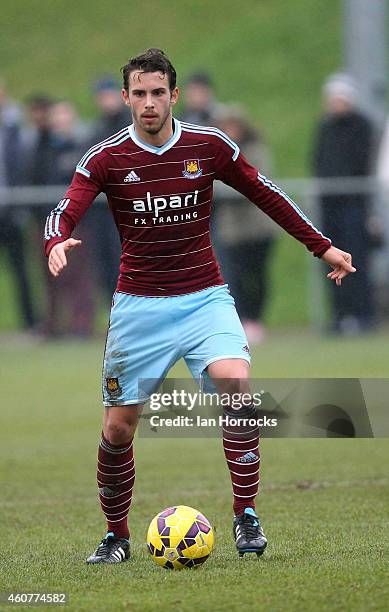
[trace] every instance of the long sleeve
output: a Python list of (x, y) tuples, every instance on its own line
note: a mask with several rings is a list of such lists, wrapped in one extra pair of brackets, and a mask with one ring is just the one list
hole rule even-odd
[[(331, 245), (331, 240), (323, 235), (311, 222), (295, 203), (281, 190), (249, 163), (241, 153), (237, 155), (235, 161), (228, 150), (223, 151), (220, 147), (218, 160), (218, 169), (216, 177), (234, 188), (251, 201), (291, 235), (302, 243), (317, 257), (321, 257)], [(225, 159), (226, 153), (229, 153), (227, 163)]]
[(98, 194), (104, 190), (104, 171), (99, 167), (98, 162), (93, 160), (88, 165), (89, 171), (78, 167), (73, 177), (72, 181), (63, 198), (49, 214), (46, 220), (44, 231), (45, 247), (45, 252), (47, 257), (54, 245), (64, 241), (71, 237), (73, 230), (87, 210), (91, 205)]

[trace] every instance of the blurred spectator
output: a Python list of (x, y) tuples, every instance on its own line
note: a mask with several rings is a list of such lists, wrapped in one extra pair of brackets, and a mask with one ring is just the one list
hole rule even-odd
[[(106, 203), (96, 203), (93, 207), (91, 213), (95, 235), (94, 256), (97, 263), (98, 280), (107, 300), (111, 301), (116, 285), (119, 268), (121, 249), (117, 231), (111, 214)], [(90, 141), (87, 148), (111, 136), (130, 124), (132, 120), (130, 112), (123, 102), (118, 84), (115, 78), (108, 75), (100, 78), (93, 83), (93, 90), (95, 102), (100, 114), (91, 129)]]
[[(67, 101), (55, 102), (45, 95), (32, 96), (27, 102), (30, 119), (30, 127), (23, 133), (25, 153), (24, 168), (24, 179), (27, 184), (36, 186), (59, 185), (67, 184), (71, 179), (77, 162), (86, 148), (85, 141), (85, 131), (81, 125), (73, 104)], [(85, 248), (74, 256), (78, 263), (79, 271), (75, 274), (76, 266), (69, 269), (63, 279), (56, 280), (49, 274), (46, 261), (42, 260), (45, 283), (47, 292), (45, 310), (41, 315), (40, 331), (46, 336), (55, 337), (65, 334), (73, 334), (79, 336), (87, 336), (92, 333), (93, 313), (92, 277), (90, 267), (90, 257), (88, 251), (88, 226), (84, 220), (78, 229), (78, 234), (86, 241)], [(52, 207), (52, 203), (43, 204), (35, 201), (31, 209), (35, 224), (33, 236), (40, 253), (46, 218)]]
[(380, 196), (380, 202), (381, 206), (379, 211), (376, 215), (374, 229), (379, 227), (381, 234), (381, 242), (377, 245), (382, 247), (374, 261), (376, 277), (379, 290), (379, 299), (381, 308), (387, 317), (389, 314), (389, 214), (389, 117), (385, 124), (384, 132), (378, 153), (377, 174), (380, 184), (381, 189)]
[(50, 179), (53, 184), (62, 185), (67, 184), (72, 176), (76, 165), (85, 148), (86, 130), (81, 122), (73, 102), (63, 100), (52, 103), (49, 114), (49, 126), (51, 131), (52, 145), (55, 155), (55, 163), (52, 167), (52, 171)]
[[(27, 107), (29, 123), (23, 130), (22, 136), (23, 142), (23, 169), (24, 181), (26, 185), (38, 186), (51, 185), (55, 176), (54, 155), (54, 144), (50, 126), (50, 112), (52, 101), (46, 94), (37, 94), (30, 97), (27, 101)], [(41, 254), (43, 235), (43, 230), (47, 214), (53, 206), (49, 203), (45, 204), (40, 201), (36, 200), (31, 202), (30, 213), (32, 221), (30, 234), (32, 242), (35, 246), (34, 251), (42, 258), (43, 274), (47, 277), (43, 259)], [(42, 320), (45, 319), (48, 302), (48, 297), (46, 293), (44, 301), (40, 303), (39, 322), (38, 330), (41, 334), (46, 332)]]
[[(374, 304), (369, 269), (371, 249), (370, 237), (368, 228), (370, 197), (362, 193), (355, 192), (350, 194), (334, 193), (321, 195), (319, 199), (321, 218), (320, 226), (324, 234), (330, 237), (339, 248), (352, 253), (357, 273), (349, 277), (340, 288), (333, 283), (329, 284), (331, 295), (331, 331), (348, 334), (357, 334), (372, 327), (374, 320)], [(320, 121), (314, 143), (313, 162), (313, 171), (316, 176), (321, 178), (334, 177), (367, 177), (371, 173), (374, 154), (374, 131), (370, 120), (359, 112), (357, 105), (358, 86), (350, 75), (338, 73), (328, 78), (323, 87), (323, 97), (325, 112)]]
[[(29, 115), (30, 124), (23, 134), (25, 149), (25, 165), (24, 174), (26, 182), (31, 185), (38, 185), (52, 184), (51, 175), (53, 169), (52, 164), (53, 141), (50, 126), (50, 112), (52, 101), (49, 97), (44, 94), (38, 94), (29, 98), (27, 102), (27, 108)], [(50, 205), (42, 206), (33, 208), (34, 213), (39, 220), (45, 217), (47, 209), (50, 210)]]
[[(38, 94), (31, 97), (27, 100), (27, 106), (29, 125), (23, 130), (24, 160), (24, 166), (23, 171), (25, 184), (29, 185), (38, 186), (51, 185), (55, 183), (56, 173), (56, 169), (53, 163), (54, 157), (54, 141), (50, 126), (50, 112), (52, 104), (52, 100), (45, 94)], [(47, 215), (53, 206), (49, 203), (43, 204), (40, 202), (34, 202), (31, 208), (31, 213), (35, 222), (35, 239), (41, 250), (42, 231)]]
[[(71, 254), (72, 265), (67, 268), (59, 278), (54, 278), (49, 272), (45, 261), (44, 267), (48, 292), (48, 301), (47, 314), (43, 330), (48, 337), (56, 337), (62, 335), (82, 337), (88, 337), (92, 335), (95, 310), (95, 299), (94, 276), (92, 262), (92, 249), (93, 231), (90, 226), (88, 214), (82, 219), (73, 235), (83, 242), (82, 248)], [(73, 104), (68, 101), (59, 101), (51, 105), (49, 116), (49, 125), (51, 133), (52, 155), (52, 166), (50, 178), (53, 184), (62, 185), (70, 183), (75, 167), (85, 148), (85, 132)]]
[(183, 93), (184, 101), (184, 106), (178, 118), (182, 121), (199, 125), (208, 125), (213, 124), (215, 115), (219, 106), (215, 99), (213, 85), (210, 76), (205, 72), (200, 71), (192, 74), (187, 78)]
[[(264, 336), (263, 317), (270, 283), (268, 278), (269, 260), (278, 227), (268, 216), (262, 213), (250, 202), (230, 189), (226, 190), (223, 185), (223, 191), (217, 199), (216, 211), (217, 221), (213, 224), (215, 248), (224, 279), (228, 283), (249, 342), (255, 344), (261, 342)], [(262, 138), (249, 123), (244, 113), (239, 107), (231, 106), (218, 111), (216, 125), (241, 147), (243, 155), (263, 173), (267, 172), (269, 164), (268, 154)]]
[[(7, 203), (3, 201), (0, 205), (0, 247), (6, 248), (12, 275), (12, 279), (17, 289), (18, 304), (24, 328), (28, 330), (33, 328), (35, 321), (32, 302), (30, 283), (26, 266), (26, 245), (23, 233), (23, 214), (20, 206), (14, 207), (3, 205)], [(23, 180), (23, 174), (21, 168), (22, 153), (21, 132), (21, 111), (15, 103), (8, 99), (4, 84), (0, 81), (0, 187), (10, 187), (20, 185)]]
[(92, 86), (95, 102), (99, 112), (99, 116), (93, 128), (93, 144), (102, 140), (121, 130), (132, 122), (130, 111), (124, 104), (121, 95), (120, 87), (116, 79), (111, 75), (101, 77), (94, 82)]

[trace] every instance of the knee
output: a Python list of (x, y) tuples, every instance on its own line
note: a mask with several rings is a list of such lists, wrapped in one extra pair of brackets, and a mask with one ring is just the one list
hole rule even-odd
[(217, 387), (219, 392), (226, 393), (231, 395), (236, 394), (248, 393), (250, 391), (249, 386), (249, 364), (242, 360), (228, 360), (217, 362), (208, 367), (208, 373), (214, 381)]
[(103, 429), (105, 437), (110, 444), (117, 445), (125, 445), (130, 443), (133, 437), (134, 433), (133, 427), (124, 421), (117, 421), (108, 418), (105, 421)]
[(236, 379), (247, 380), (249, 377), (249, 363), (242, 359), (223, 359), (210, 364), (207, 368), (208, 373), (212, 378), (227, 379)]
[(239, 377), (235, 377), (231, 378), (224, 378), (220, 387), (220, 391), (225, 394), (235, 397), (241, 396), (242, 394), (246, 394), (250, 393), (250, 390), (248, 382), (248, 378)]
[(249, 378), (249, 366), (247, 362), (239, 362), (235, 367), (228, 370), (228, 378), (230, 378), (234, 380), (247, 381)]

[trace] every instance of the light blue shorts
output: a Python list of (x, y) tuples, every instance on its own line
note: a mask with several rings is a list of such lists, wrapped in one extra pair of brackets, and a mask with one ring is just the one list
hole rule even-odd
[(145, 403), (151, 394), (155, 392), (163, 381), (172, 367), (180, 358), (184, 359), (195, 380), (200, 381), (205, 369), (212, 363), (225, 358), (240, 358), (250, 363), (248, 343), (227, 285), (220, 285), (189, 294), (167, 297), (145, 297), (116, 292), (113, 299), (104, 357), (103, 376), (103, 402), (105, 406), (125, 405)]

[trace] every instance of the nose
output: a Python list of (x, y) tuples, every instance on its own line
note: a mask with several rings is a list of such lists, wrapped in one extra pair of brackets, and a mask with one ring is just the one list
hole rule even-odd
[(154, 107), (154, 103), (151, 94), (147, 94), (146, 97), (146, 108), (149, 109)]

